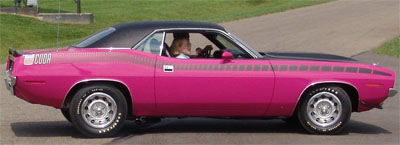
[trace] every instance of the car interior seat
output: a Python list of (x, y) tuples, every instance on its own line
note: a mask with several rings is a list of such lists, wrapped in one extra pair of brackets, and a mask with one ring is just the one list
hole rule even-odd
[(159, 53), (160, 45), (162, 43), (155, 38), (153, 38), (152, 40), (151, 38), (150, 45), (150, 51), (152, 54), (156, 54)]
[(162, 56), (164, 56), (171, 57), (170, 48), (166, 43), (163, 43)]

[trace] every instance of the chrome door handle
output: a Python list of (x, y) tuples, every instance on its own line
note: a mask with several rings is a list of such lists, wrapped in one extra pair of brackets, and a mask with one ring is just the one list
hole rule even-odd
[(166, 72), (174, 72), (174, 66), (172, 65), (163, 65), (163, 71)]

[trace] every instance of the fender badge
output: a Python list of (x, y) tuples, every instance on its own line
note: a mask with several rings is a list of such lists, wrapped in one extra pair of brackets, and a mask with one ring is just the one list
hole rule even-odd
[(34, 56), (36, 55), (33, 54), (29, 54), (31, 55), (23, 55), (24, 57), (24, 65), (32, 65), (34, 61)]
[(43, 64), (49, 64), (51, 61), (51, 54), (49, 53), (47, 54), (36, 54), (24, 55), (24, 65)]

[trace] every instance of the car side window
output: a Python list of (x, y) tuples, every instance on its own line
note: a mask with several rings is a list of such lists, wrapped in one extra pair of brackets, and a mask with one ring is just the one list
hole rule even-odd
[(140, 44), (136, 49), (136, 50), (145, 52), (153, 54), (158, 54), (160, 53), (160, 49), (163, 37), (163, 33), (159, 32), (160, 33), (155, 33), (153, 34)]
[(234, 44), (229, 40), (225, 37), (221, 35), (216, 35), (215, 39), (225, 47), (225, 51), (226, 50), (230, 52), (234, 55), (234, 58), (252, 58), (249, 54)]
[(93, 44), (94, 43), (95, 43), (101, 39), (102, 39), (108, 36), (115, 31), (116, 31), (116, 29), (111, 27), (107, 29), (106, 29), (91, 36), (90, 36), (87, 38), (81, 41), (74, 45), (74, 47), (80, 48), (84, 48), (89, 46)]
[(223, 51), (230, 51), (233, 55), (233, 59), (245, 59), (252, 58), (252, 56), (225, 36), (217, 32), (191, 31), (193, 32), (187, 31), (176, 31), (172, 32), (166, 32), (165, 39), (164, 48), (169, 51), (162, 52), (162, 56), (172, 56), (167, 54), (173, 54), (172, 42), (175, 38), (175, 34), (186, 34), (187, 39), (189, 39), (189, 43), (191, 44), (189, 53), (185, 54), (192, 58), (202, 58), (221, 59)]

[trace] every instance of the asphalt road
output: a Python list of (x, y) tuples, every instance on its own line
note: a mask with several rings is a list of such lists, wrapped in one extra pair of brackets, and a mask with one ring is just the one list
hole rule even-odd
[(319, 5), (292, 10), (285, 12), (277, 13), (230, 22), (222, 23), (224, 27), (257, 50), (264, 51), (283, 51), (322, 52), (347, 56), (351, 56), (377, 47), (385, 41), (396, 36), (400, 35), (399, 14), (399, 0), (339, 0)]
[[(82, 136), (64, 119), (59, 110), (45, 106), (30, 104), (9, 94), (5, 88), (4, 83), (0, 83), (0, 144), (7, 144), (399, 144), (399, 119), (399, 95), (386, 100), (383, 110), (374, 109), (368, 112), (354, 113), (343, 134), (332, 136), (309, 135), (302, 129), (286, 123), (280, 120), (231, 120), (198, 118), (176, 119), (168, 119), (148, 127), (140, 128), (132, 122), (128, 122), (125, 127), (117, 137), (101, 139), (87, 139)], [(371, 1), (363, 0), (346, 0), (342, 1), (336, 1), (320, 5), (297, 9), (285, 12), (236, 21), (223, 23), (229, 30), (259, 50), (323, 52), (348, 56), (367, 62), (377, 62), (382, 66), (393, 69), (399, 75), (399, 59), (376, 55), (368, 51), (377, 46), (385, 40), (399, 34), (399, 2), (380, 0)], [(4, 65), (0, 65), (0, 72), (4, 71)], [(400, 90), (398, 81), (395, 87)]]

